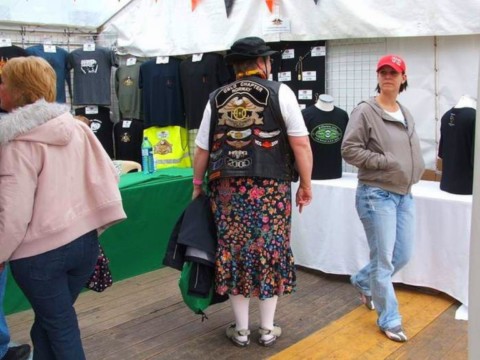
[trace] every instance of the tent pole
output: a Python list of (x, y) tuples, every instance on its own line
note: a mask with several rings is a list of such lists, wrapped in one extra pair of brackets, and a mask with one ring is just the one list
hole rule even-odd
[[(473, 193), (470, 249), (469, 276), (469, 294), (468, 311), (469, 315), (468, 328), (468, 358), (471, 360), (480, 359), (480, 323), (480, 125), (480, 111), (477, 106), (475, 129), (476, 128), (475, 140), (474, 163)], [(477, 98), (480, 94), (480, 61), (479, 62), (478, 83)]]

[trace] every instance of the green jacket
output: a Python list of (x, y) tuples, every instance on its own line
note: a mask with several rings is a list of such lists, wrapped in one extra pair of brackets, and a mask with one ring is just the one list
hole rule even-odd
[(412, 116), (406, 108), (399, 104), (401, 110), (406, 120), (407, 126), (394, 119), (383, 110), (373, 98), (362, 102), (352, 111), (342, 144), (342, 156), (346, 162), (358, 168), (358, 178), (360, 182), (399, 194), (407, 194), (411, 192), (411, 186), (419, 181), (425, 167), (418, 137), (415, 131), (415, 124)]

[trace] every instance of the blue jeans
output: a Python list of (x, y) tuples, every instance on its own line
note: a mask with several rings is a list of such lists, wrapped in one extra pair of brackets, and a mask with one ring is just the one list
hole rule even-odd
[(398, 304), (392, 282), (392, 276), (408, 262), (411, 256), (415, 230), (415, 210), (414, 201), (411, 194), (401, 195), (378, 188), (359, 183), (356, 193), (356, 208), (364, 227), (370, 251), (370, 262), (356, 274), (352, 275), (351, 280), (352, 284), (362, 290), (364, 294), (372, 297), (378, 316), (377, 324), (383, 331), (402, 324), (402, 320), (398, 310)]
[(10, 265), (14, 278), (32, 306), (35, 316), (34, 322), (30, 332), (34, 349), (33, 360), (52, 360), (56, 359), (69, 360), (84, 360), (85, 356), (81, 340), (76, 312), (73, 306), (80, 292), (92, 274), (98, 255), (98, 237), (96, 231), (91, 231), (70, 243), (53, 250), (34, 256), (11, 261)]
[(7, 277), (7, 270), (6, 265), (2, 272), (0, 269), (0, 360), (5, 355), (8, 350), (8, 345), (10, 341), (10, 336), (3, 309), (3, 304), (5, 292)]

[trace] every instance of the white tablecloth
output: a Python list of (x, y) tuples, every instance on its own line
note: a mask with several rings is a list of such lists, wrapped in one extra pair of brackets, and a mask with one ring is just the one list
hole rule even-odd
[[(393, 281), (436, 289), (448, 294), (468, 306), (468, 277), (472, 195), (452, 195), (440, 190), (438, 182), (421, 181), (411, 189), (416, 202), (416, 236), (413, 256), (405, 268), (395, 275)], [(365, 234), (355, 208), (355, 194), (357, 183), (356, 174), (344, 173), (341, 179), (312, 181), (313, 203), (303, 209), (302, 215), (298, 213), (298, 208), (294, 208), (292, 216), (292, 233), (291, 242), (296, 264), (334, 274), (351, 274), (357, 271), (368, 262), (368, 246)], [(292, 183), (292, 199), (293, 198), (299, 183)]]

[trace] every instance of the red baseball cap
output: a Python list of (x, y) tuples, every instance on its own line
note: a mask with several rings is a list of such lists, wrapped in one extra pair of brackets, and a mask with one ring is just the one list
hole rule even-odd
[(396, 70), (396, 71), (400, 73), (404, 73), (406, 70), (406, 65), (404, 61), (401, 57), (397, 55), (390, 54), (385, 56), (384, 56), (378, 61), (377, 68), (377, 72), (379, 71), (381, 67), (385, 66), (389, 66)]

